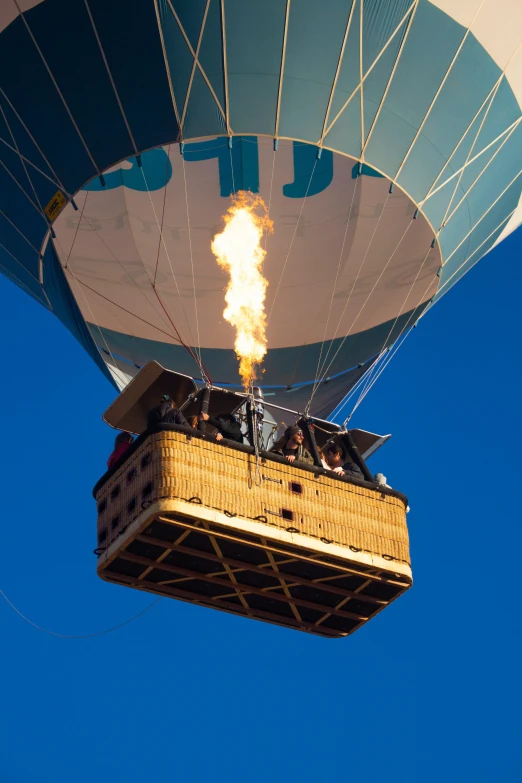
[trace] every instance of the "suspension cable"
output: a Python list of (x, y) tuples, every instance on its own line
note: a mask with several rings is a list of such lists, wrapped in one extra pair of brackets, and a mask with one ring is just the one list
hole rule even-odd
[[(340, 271), (351, 216), (359, 177), (356, 177), (355, 182), (345, 227), (334, 283), (331, 295), (329, 308), (318, 359), (315, 374), (315, 380), (312, 392), (315, 393), (315, 385), (317, 384), (319, 377), (319, 371), (328, 328)], [(309, 411), (309, 404), (306, 405), (305, 414), (308, 415)]]
[[(171, 316), (157, 291), (155, 284), (153, 284), (153, 289), (158, 300), (168, 319), (179, 338), (181, 343), (192, 357), (196, 363), (204, 380), (208, 382), (210, 379), (205, 369), (201, 359), (201, 355), (198, 356), (197, 349), (195, 350), (184, 340), (180, 332), (174, 323)], [(161, 228), (145, 174), (143, 165), (140, 167), (157, 225), (160, 230), (160, 238), (163, 245), (170, 269), (187, 323), (188, 328), (192, 338), (190, 326), (185, 310), (172, 264), (165, 241), (162, 228)], [(190, 234), (190, 224), (189, 226), (189, 237), (191, 256), (191, 264), (192, 262), (192, 248)], [(198, 326), (197, 320), (196, 325)]]
[[(100, 336), (105, 344), (108, 354), (109, 354), (116, 369), (119, 369), (116, 361), (112, 353), (106, 338), (101, 328), (97, 322), (92, 309), (84, 293), (80, 282), (69, 267), (69, 262), (78, 234), (79, 229), (87, 202), (89, 193), (87, 192), (80, 214), (80, 218), (77, 225), (73, 240), (65, 264), (65, 268), (79, 284), (79, 290), (91, 315), (92, 320), (99, 332)], [(99, 352), (101, 353), (99, 346), (96, 346)], [(102, 355), (102, 361), (105, 363)]]
[[(385, 338), (379, 353), (379, 359), (388, 353), (388, 348), (387, 344), (391, 337), (401, 315), (423, 269), (432, 248), (430, 247), (426, 253), (422, 262), (419, 266), (416, 274), (409, 288), (401, 306), (386, 337)], [(362, 400), (366, 395), (373, 384), (372, 377), (373, 373), (369, 373), (367, 380), (363, 389), (361, 390), (360, 397), (350, 415), (351, 416)], [(373, 365), (377, 370), (378, 361)], [(427, 291), (432, 283), (431, 279)], [(412, 311), (415, 312), (419, 305)], [(383, 364), (386, 366), (387, 362)]]
[(316, 156), (310, 176), (303, 200), (290, 243), (283, 266), (269, 314), (267, 320), (267, 327), (270, 320), (280, 288), (295, 238), (299, 226), (306, 201), (316, 167), (318, 159)]
[(347, 333), (340, 343), (333, 357), (325, 368), (326, 362), (343, 319), (352, 295), (358, 280), (384, 212), (390, 196), (388, 192), (381, 211), (362, 260), (347, 300), (344, 306), (333, 337), (331, 338), (329, 347), (325, 355), (320, 371), (320, 375), (315, 384), (306, 407), (309, 409), (317, 390), (327, 376), (329, 369), (331, 368), (350, 333), (389, 264), (407, 232), (409, 225), (393, 251), (352, 323), (347, 331)]
[[(373, 291), (380, 279), (379, 277), (373, 287), (347, 332), (332, 359), (324, 372), (325, 366), (344, 317), (363, 268), (371, 246), (375, 237), (389, 199), (390, 193), (388, 192), (370, 239), (349, 294), (342, 311), (333, 337), (331, 339), (319, 372), (320, 379), (312, 395), (312, 399), (316, 390), (328, 372), (344, 343), (362, 312)], [(381, 275), (389, 264), (398, 246), (397, 246), (390, 257)]]
[(357, 408), (374, 385), (380, 376), (397, 353), (399, 349), (404, 343), (407, 337), (413, 330), (415, 323), (409, 328), (410, 325), (432, 284), (434, 280), (430, 280), (429, 284), (420, 298), (416, 306), (411, 312), (409, 317), (400, 332), (389, 352), (387, 357), (377, 372), (361, 397), (355, 405), (345, 423), (349, 420)]
[[(87, 222), (91, 229), (119, 266), (144, 299), (148, 306), (152, 307), (154, 312), (161, 320), (168, 330), (172, 330), (172, 337), (177, 341), (179, 341), (177, 336), (174, 333), (173, 328), (165, 313), (157, 310), (147, 296), (145, 292), (136, 281), (122, 262), (117, 256), (98, 231), (95, 223), (91, 222), (90, 218), (84, 214), (82, 219)], [(143, 269), (153, 289), (153, 284), (148, 273), (147, 268), (142, 260)], [(154, 328), (158, 328), (151, 324)]]
[(182, 162), (184, 185), (185, 199), (187, 220), (189, 248), (193, 288), (194, 308), (196, 323), (197, 345), (196, 351), (198, 351), (200, 368), (203, 376), (207, 381), (209, 380), (204, 371), (202, 362), (200, 342), (199, 324), (195, 283), (195, 278), (193, 256), (193, 252), (191, 231), (189, 205), (187, 181), (184, 155), (182, 155)]

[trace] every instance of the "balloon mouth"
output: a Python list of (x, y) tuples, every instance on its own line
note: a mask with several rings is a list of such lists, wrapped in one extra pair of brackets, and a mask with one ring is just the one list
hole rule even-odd
[[(125, 372), (119, 356), (132, 367), (153, 359), (193, 376), (204, 377), (200, 360), (214, 381), (231, 387), (255, 381), (272, 398), (295, 398), (303, 384), (321, 382), (333, 395), (332, 379), (378, 353), (395, 323), (392, 339), (418, 305), (428, 302), (437, 291), (440, 248), (432, 248), (433, 233), (421, 210), (414, 221), (415, 203), (397, 186), (390, 194), (391, 180), (350, 157), (324, 149), (319, 160), (316, 146), (281, 139), (276, 153), (271, 139), (253, 136), (228, 138), (216, 137), (185, 143), (181, 156), (178, 144), (142, 152), (140, 166), (134, 157), (103, 172), (105, 188), (98, 177), (75, 195), (76, 211), (69, 202), (53, 225), (57, 238), (55, 249), (77, 304), (104, 359)], [(232, 204), (234, 186), (269, 206), (274, 233), (263, 230), (255, 238), (261, 259), (259, 280), (231, 303), (247, 318), (251, 294), (258, 293), (250, 328), (260, 345), (236, 348), (237, 330), (223, 314), (230, 307), (224, 292), (231, 280), (230, 268), (219, 269), (210, 243), (230, 225), (222, 220)], [(240, 375), (241, 354), (251, 356)], [(258, 203), (257, 218), (267, 217)]]

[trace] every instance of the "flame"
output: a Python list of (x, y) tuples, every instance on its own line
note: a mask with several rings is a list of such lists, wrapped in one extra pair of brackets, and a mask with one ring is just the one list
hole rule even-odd
[(219, 265), (229, 273), (230, 277), (225, 295), (226, 307), (222, 315), (236, 330), (235, 351), (240, 363), (239, 370), (245, 389), (255, 380), (257, 367), (262, 361), (267, 351), (265, 301), (268, 282), (262, 275), (262, 267), (266, 252), (260, 245), (264, 232), (273, 232), (273, 221), (269, 220), (267, 208), (262, 198), (247, 191), (238, 191), (232, 198), (232, 203), (224, 217), (225, 229), (214, 237), (211, 247)]

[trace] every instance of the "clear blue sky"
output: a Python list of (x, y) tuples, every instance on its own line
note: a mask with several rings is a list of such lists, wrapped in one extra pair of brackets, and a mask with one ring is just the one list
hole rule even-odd
[[(327, 640), (165, 599), (145, 615), (117, 632), (85, 641), (54, 639), (28, 626), (0, 599), (1, 654), (0, 775), (1, 783), (168, 782), (230, 781), (304, 783), (520, 782), (522, 778), (520, 568), (522, 554), (521, 473), (521, 342), (522, 235), (520, 231), (478, 264), (421, 322), (359, 410), (355, 424), (394, 436), (370, 464), (409, 496), (414, 586), (404, 597), (347, 640)], [(3, 417), (1, 587), (22, 612), (42, 626), (68, 635), (95, 632), (124, 620), (152, 602), (149, 595), (101, 582), (95, 574), (95, 509), (90, 490), (104, 468), (114, 435), (99, 418), (115, 393), (59, 321), (0, 276), (3, 377), (0, 394)]]

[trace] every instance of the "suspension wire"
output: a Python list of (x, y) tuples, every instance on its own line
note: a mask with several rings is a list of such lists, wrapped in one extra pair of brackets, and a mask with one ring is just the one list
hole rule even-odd
[[(322, 375), (325, 366), (344, 317), (363, 268), (371, 246), (375, 237), (389, 199), (390, 193), (388, 192), (381, 211), (358, 270), (349, 294), (342, 311), (335, 331), (325, 355), (319, 373), (320, 380), (316, 387), (317, 388), (323, 380)], [(346, 335), (344, 339), (329, 365), (324, 375), (325, 376), (331, 366), (348, 335)], [(368, 297), (348, 331), (348, 334), (361, 313), (369, 297)]]
[[(200, 357), (183, 338), (182, 335), (175, 325), (166, 307), (158, 293), (155, 284), (153, 284), (153, 289), (160, 305), (165, 313), (182, 344), (195, 361), (200, 371), (203, 378), (207, 380), (208, 376), (205, 370)], [(160, 232), (160, 238), (163, 245), (170, 269), (187, 323), (190, 335), (192, 337), (190, 326), (184, 307), (176, 278), (170, 257), (164, 238), (162, 229)], [(154, 204), (145, 174), (143, 164), (140, 168), (158, 228), (160, 225)], [(192, 262), (192, 248), (191, 250), (191, 264)], [(190, 239), (190, 229), (189, 231), (189, 241)]]
[[(88, 198), (89, 192), (87, 192), (81, 211), (80, 216), (66, 262), (65, 267), (73, 277), (79, 284), (79, 290), (91, 315), (92, 321), (98, 330), (101, 337), (116, 369), (119, 369), (118, 364), (113, 355), (104, 334), (94, 316), (94, 314), (89, 302), (83, 291), (82, 285), (77, 279), (72, 270), (68, 266), (70, 257), (74, 247), (85, 208)], [(98, 350), (101, 356), (101, 350), (97, 345)], [(105, 362), (102, 355), (101, 360)]]
[[(143, 297), (145, 301), (161, 319), (167, 328), (172, 330), (172, 334), (168, 331), (165, 332), (157, 326), (142, 318), (88, 286), (85, 282), (81, 281), (73, 275), (79, 284), (85, 287), (112, 305), (117, 307), (133, 317), (161, 332), (178, 343), (183, 346), (183, 343), (176, 328), (168, 317), (158, 296), (154, 290), (153, 284), (145, 264), (141, 261), (143, 268), (155, 295), (163, 311), (162, 313), (156, 309), (143, 290), (132, 276), (120, 259), (116, 255), (112, 249), (98, 232), (96, 225), (83, 213), (82, 219), (87, 222), (98, 238), (127, 276)], [(59, 246), (65, 258), (65, 253), (58, 240), (54, 240)]]
[(302, 215), (317, 163), (318, 159), (316, 156), (304, 197), (292, 236), (290, 244), (281, 273), (271, 307), (267, 320), (267, 327), (270, 320), (280, 288), (281, 284), (288, 261), (301, 219)]
[(57, 638), (66, 639), (87, 639), (102, 636), (117, 630), (127, 625), (142, 616), (163, 599), (159, 597), (135, 615), (116, 625), (106, 629), (88, 634), (76, 635), (61, 634), (47, 629), (37, 624), (28, 618), (15, 606), (0, 588), (0, 594), (15, 613), (28, 624), (34, 628), (46, 634)]
[[(169, 254), (166, 245), (163, 234), (163, 223), (160, 224), (148, 184), (143, 165), (140, 168), (149, 199), (157, 226), (160, 231), (160, 239), (159, 246), (162, 244), (167, 258), (172, 276), (185, 318), (191, 341), (194, 342), (193, 337), (183, 303), (176, 276), (174, 272)], [(151, 279), (144, 263), (143, 264), (144, 268), (154, 290), (156, 297), (160, 300), (159, 294), (157, 293), (155, 281)], [(161, 306), (165, 312), (164, 304), (160, 301)], [(180, 334), (179, 330), (175, 327), (178, 337)], [(168, 315), (169, 320), (173, 326), (171, 317)], [(184, 344), (185, 340), (182, 340), (182, 344)]]
[(361, 399), (359, 400), (346, 421), (352, 416), (356, 409), (361, 403), (395, 355), (415, 326), (415, 323), (408, 329), (411, 322), (429, 290), (433, 281), (431, 279), (429, 284), (420, 298), (416, 306), (412, 311), (408, 319), (402, 328), (386, 359), (372, 380)]
[[(334, 283), (331, 295), (327, 319), (324, 331), (315, 373), (315, 380), (313, 389), (313, 393), (315, 393), (315, 387), (318, 381), (319, 375), (319, 369), (321, 362), (324, 347), (332, 309), (340, 271), (351, 216), (359, 177), (357, 177), (355, 182), (345, 227)], [(308, 415), (309, 411), (309, 403), (305, 409), (305, 414)]]
[(320, 374), (314, 385), (307, 407), (309, 409), (317, 390), (326, 377), (328, 372), (351, 332), (351, 331), (380, 280), (408, 230), (409, 225), (390, 256), (386, 264), (374, 284), (371, 290), (344, 337), (338, 347), (333, 357), (326, 367), (326, 363), (330, 352), (332, 348), (352, 295), (358, 280), (384, 212), (390, 196), (388, 192), (381, 211), (362, 260), (347, 300), (344, 306), (333, 337), (331, 338), (329, 347), (326, 353), (320, 370)]
[(401, 339), (396, 342), (390, 351), (386, 359), (374, 376), (371, 382), (367, 387), (363, 394), (361, 394), (348, 417), (347, 422), (351, 417), (375, 384), (382, 373), (394, 357), (401, 346), (412, 329), (408, 329), (402, 338), (402, 331), (399, 337)]
[(236, 189), (235, 190), (234, 170), (233, 164), (232, 147), (232, 136), (229, 135), (229, 155), (231, 171), (232, 187), (232, 191), (235, 195)]
[(378, 284), (389, 265), (393, 257), (397, 251), (402, 241), (406, 235), (413, 221), (410, 221), (402, 236), (399, 240), (396, 246), (372, 287), (361, 308), (355, 317), (351, 324), (347, 334), (343, 338), (340, 344), (330, 362), (323, 375), (323, 379), (325, 378), (330, 368), (333, 364), (339, 353), (368, 302), (371, 296), (377, 287)]
[(126, 308), (110, 299), (91, 287), (86, 283), (77, 277), (70, 266), (67, 271), (68, 271), (77, 283), (106, 302), (145, 324), (153, 329), (158, 331), (181, 346), (184, 347), (179, 338), (161, 329), (157, 326), (142, 318)]
[[(411, 294), (423, 269), (432, 248), (430, 247), (426, 253), (422, 262), (418, 267), (417, 272), (413, 281), (394, 320), (392, 325), (383, 343), (379, 355), (379, 359), (388, 352), (387, 344), (391, 336)], [(370, 374), (365, 385), (360, 394), (360, 400), (358, 400), (352, 412), (353, 413), (367, 393), (371, 385), (371, 374)]]
[(372, 363), (351, 388), (348, 393), (336, 406), (331, 414), (332, 420), (346, 405), (346, 404), (356, 392), (365, 381), (367, 374), (372, 368), (375, 364), (380, 358), (379, 356), (376, 356)]
[[(163, 312), (158, 311), (153, 304), (148, 298), (144, 290), (143, 290), (111, 248), (99, 233), (95, 223), (91, 222), (90, 218), (84, 214), (83, 218), (89, 225), (92, 230), (100, 241), (108, 251), (125, 274), (143, 297), (147, 303), (160, 318), (168, 329), (172, 329), (171, 324)], [(156, 329), (157, 327), (123, 308), (110, 300), (106, 298), (109, 303), (114, 304), (121, 309), (146, 323)], [(152, 284), (147, 269), (142, 261), (142, 265), (152, 287)], [(179, 342), (178, 338), (175, 336), (173, 331), (172, 335), (166, 334), (172, 337)], [(99, 297), (103, 295), (98, 293)], [(61, 247), (60, 243), (57, 244)]]
[(195, 282), (195, 278), (191, 232), (189, 205), (187, 181), (186, 175), (185, 158), (182, 154), (182, 162), (184, 185), (186, 210), (190, 258), (192, 277), (193, 288), (194, 308), (196, 323), (197, 345), (196, 351), (198, 352), (200, 369), (205, 380), (208, 383), (210, 379), (204, 370), (201, 353), (201, 348), (197, 302)]
[[(108, 313), (111, 318), (121, 325), (123, 334), (129, 334), (133, 339), (131, 342), (131, 355), (127, 360), (123, 359), (136, 367), (141, 367), (142, 363), (137, 358), (135, 348), (135, 344), (138, 338), (125, 322), (110, 308), (105, 305), (105, 301), (110, 305), (115, 303), (100, 294), (94, 289), (91, 288), (81, 280), (74, 275), (71, 268), (68, 269), (69, 273), (79, 285), (83, 298), (90, 310), (92, 319), (94, 319), (93, 311), (82, 288), (86, 288), (94, 295), (103, 299), (103, 303), (97, 302), (98, 306)], [(110, 352), (106, 340), (105, 342), (107, 350), (101, 348), (105, 352)], [(111, 358), (115, 361), (117, 356), (111, 354)]]
[[(277, 150), (273, 149), (273, 156), (271, 176), (269, 195), (268, 208), (268, 217), (270, 217), (271, 204), (273, 189), (274, 174), (275, 168), (276, 151)], [(266, 250), (268, 239), (268, 228), (265, 229), (264, 248), (266, 252)]]
[(365, 391), (369, 384), (373, 375), (376, 371), (382, 358), (388, 352), (384, 349), (381, 349), (372, 365), (368, 369), (363, 376), (364, 382), (361, 384), (360, 395), (364, 396)]
[(153, 286), (155, 286), (156, 282), (161, 248), (166, 205), (166, 201), (168, 178), (168, 171), (170, 163), (170, 154), (171, 144), (168, 144), (167, 157), (165, 168), (165, 182), (161, 220), (160, 231), (160, 235), (158, 243), (158, 248), (153, 281)]
[[(87, 191), (83, 204), (80, 211), (80, 216), (76, 226), (76, 229), (74, 234), (72, 243), (64, 263), (64, 267), (67, 271), (68, 267), (70, 258), (74, 248), (85, 209), (88, 199), (89, 195), (89, 191)], [(59, 242), (58, 243), (63, 254), (65, 255), (64, 251)]]
[[(93, 324), (96, 326), (102, 340), (105, 344), (107, 353), (109, 354), (114, 365), (118, 369), (119, 369), (117, 361), (113, 355), (109, 345), (105, 336), (95, 317), (91, 306), (83, 291), (83, 288), (81, 283), (74, 274), (70, 268), (68, 271), (79, 285), (79, 290), (90, 313)], [(96, 345), (101, 355), (103, 349)], [(105, 362), (102, 355), (101, 359)]]
[[(413, 329), (412, 326), (402, 337), (404, 330), (402, 330), (397, 341), (390, 350), (386, 359), (376, 373), (364, 392), (360, 396), (349, 415), (345, 420), (344, 425), (346, 425), (353, 415), (359, 406), (375, 384), (382, 373), (386, 368)], [(410, 324), (411, 316), (407, 323)]]

